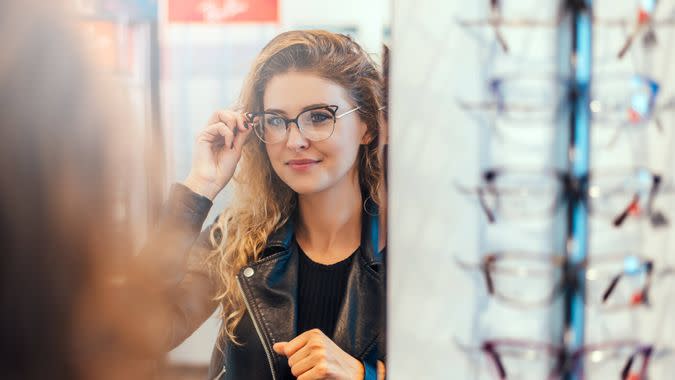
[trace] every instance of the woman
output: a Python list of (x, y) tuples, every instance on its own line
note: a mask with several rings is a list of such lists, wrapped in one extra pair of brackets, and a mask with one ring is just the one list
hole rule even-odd
[[(221, 304), (222, 330), (212, 358), (209, 378), (228, 379), (367, 379), (384, 378), (384, 331), (381, 318), (384, 228), (380, 228), (378, 209), (383, 202), (379, 134), (383, 124), (383, 77), (366, 53), (348, 37), (321, 31), (293, 31), (276, 36), (260, 53), (242, 90), (241, 109), (249, 112), (218, 111), (197, 138), (191, 171), (184, 183), (175, 185), (158, 230), (140, 257), (146, 268), (155, 268), (154, 275), (175, 307), (168, 344), (172, 348), (192, 333)], [(233, 205), (220, 215), (214, 224), (197, 237), (215, 196), (228, 184), (239, 164)]]

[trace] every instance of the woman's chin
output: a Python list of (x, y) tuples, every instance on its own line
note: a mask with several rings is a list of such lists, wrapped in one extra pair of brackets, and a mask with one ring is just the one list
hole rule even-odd
[(299, 195), (309, 195), (317, 193), (321, 191), (322, 189), (316, 186), (303, 184), (301, 185), (293, 185), (289, 186)]
[(287, 185), (295, 192), (299, 195), (309, 195), (318, 193), (325, 190), (329, 186), (316, 180), (302, 179), (304, 180), (295, 180), (286, 182)]

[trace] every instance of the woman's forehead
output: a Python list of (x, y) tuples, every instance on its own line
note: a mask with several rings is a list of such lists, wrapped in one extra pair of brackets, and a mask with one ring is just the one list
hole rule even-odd
[(265, 89), (263, 100), (263, 105), (265, 110), (270, 109), (281, 110), (287, 113), (295, 113), (299, 112), (308, 105), (319, 104), (337, 105), (343, 107), (348, 106), (350, 102), (347, 92), (342, 86), (330, 80), (311, 73), (301, 72), (290, 72), (276, 75), (269, 81)]

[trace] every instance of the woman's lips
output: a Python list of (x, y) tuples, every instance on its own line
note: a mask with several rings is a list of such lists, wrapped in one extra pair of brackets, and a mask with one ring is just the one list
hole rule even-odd
[(287, 165), (294, 170), (303, 171), (307, 170), (311, 168), (320, 162), (322, 161), (318, 160), (315, 160), (304, 159), (300, 160), (291, 160), (287, 162)]

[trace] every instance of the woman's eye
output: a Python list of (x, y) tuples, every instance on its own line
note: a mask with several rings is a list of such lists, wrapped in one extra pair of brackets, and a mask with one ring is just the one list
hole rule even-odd
[(280, 117), (276, 117), (272, 116), (267, 118), (267, 123), (268, 125), (276, 127), (283, 126), (285, 125), (285, 121), (284, 119)]
[(315, 123), (321, 123), (331, 118), (331, 116), (321, 112), (315, 112), (311, 114), (311, 121)]

